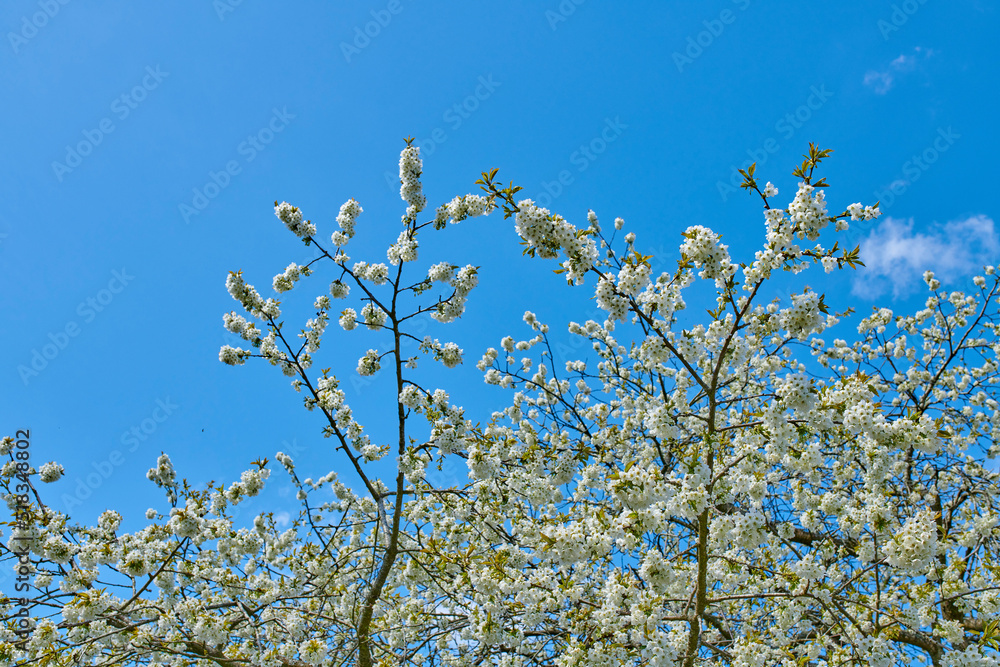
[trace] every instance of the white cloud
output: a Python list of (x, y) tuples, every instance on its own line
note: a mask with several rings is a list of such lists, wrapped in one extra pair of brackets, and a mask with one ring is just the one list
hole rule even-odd
[(912, 70), (917, 60), (914, 56), (908, 56), (902, 53), (900, 56), (893, 60), (890, 64), (893, 69), (904, 71)]
[(913, 220), (883, 219), (861, 244), (860, 256), (866, 267), (858, 269), (853, 281), (852, 294), (867, 299), (876, 299), (890, 289), (894, 299), (904, 297), (923, 286), (922, 275), (925, 270), (932, 270), (943, 284), (969, 277), (980, 271), (985, 264), (996, 264), (1000, 250), (1000, 242), (992, 219), (983, 214), (934, 226), (926, 232), (913, 232)]
[(925, 59), (932, 56), (934, 51), (920, 47), (914, 47), (915, 55), (901, 54), (889, 63), (888, 67), (882, 70), (869, 70), (865, 75), (863, 81), (864, 85), (870, 87), (877, 95), (886, 95), (895, 83), (894, 73), (913, 71), (918, 63), (917, 55), (920, 55)]
[(888, 70), (881, 72), (870, 70), (865, 74), (864, 81), (865, 85), (873, 88), (876, 94), (883, 95), (887, 93), (891, 88), (894, 80), (892, 75)]
[(276, 526), (280, 528), (285, 528), (290, 524), (291, 516), (289, 512), (285, 511), (274, 512), (274, 518)]

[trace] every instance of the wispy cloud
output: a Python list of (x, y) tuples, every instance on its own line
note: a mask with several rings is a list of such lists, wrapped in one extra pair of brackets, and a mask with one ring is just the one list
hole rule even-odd
[(892, 61), (891, 61), (890, 65), (894, 70), (901, 71), (909, 71), (915, 68), (916, 60), (916, 56), (902, 54)]
[(883, 95), (887, 93), (892, 87), (894, 80), (892, 75), (889, 70), (882, 71), (870, 70), (865, 74), (864, 81), (864, 85), (871, 87), (876, 94)]
[(867, 266), (855, 274), (852, 289), (854, 295), (867, 299), (875, 299), (891, 289), (893, 299), (905, 297), (922, 286), (922, 273), (928, 269), (934, 271), (938, 279), (945, 283), (971, 276), (987, 264), (995, 264), (1000, 250), (1000, 241), (992, 219), (982, 214), (934, 226), (925, 233), (913, 231), (913, 221), (885, 218), (861, 244), (861, 258)]
[(885, 95), (895, 84), (897, 75), (915, 70), (918, 64), (918, 59), (927, 59), (933, 55), (933, 51), (922, 47), (914, 47), (914, 54), (901, 54), (890, 62), (888, 66), (880, 70), (869, 70), (865, 75), (863, 81), (864, 85), (870, 87), (877, 95)]

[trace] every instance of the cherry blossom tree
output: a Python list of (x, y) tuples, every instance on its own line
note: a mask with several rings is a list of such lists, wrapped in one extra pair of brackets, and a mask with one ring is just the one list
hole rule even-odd
[[(999, 453), (998, 364), (1000, 278), (987, 266), (967, 292), (946, 292), (928, 271), (925, 308), (902, 316), (880, 307), (851, 327), (804, 283), (785, 299), (766, 299), (777, 272), (846, 271), (862, 263), (858, 251), (819, 243), (880, 212), (859, 202), (831, 215), (817, 168), (831, 153), (813, 146), (793, 173), (798, 188), (787, 207), (776, 206), (778, 189), (747, 169), (743, 186), (763, 202), (765, 240), (753, 257), (737, 261), (716, 232), (698, 225), (684, 231), (676, 270), (656, 274), (619, 217), (606, 232), (593, 211), (580, 228), (483, 173), (480, 194), (459, 195), (427, 215), (419, 150), (408, 141), (398, 163), (405, 214), (384, 262), (351, 261), (346, 253), (364, 210), (353, 198), (342, 205), (331, 237), (287, 202), (274, 204), (277, 219), (319, 255), (306, 265), (291, 264), (272, 281), (279, 295), (326, 275), (311, 318), (297, 335), (284, 328), (280, 301), (264, 297), (237, 271), (225, 283), (239, 307), (223, 323), (247, 345), (221, 348), (220, 361), (235, 366), (262, 359), (286, 375), (342, 464), (348, 462), (358, 482), (348, 485), (334, 472), (304, 479), (287, 453), (273, 457), (298, 491), (301, 512), (284, 532), (267, 512), (240, 526), (236, 507), (260, 492), (275, 466), (255, 460), (236, 483), (200, 487), (180, 480), (165, 453), (147, 475), (167, 496), (140, 532), (121, 532), (122, 513), (108, 510), (90, 527), (48, 507), (36, 482), (55, 482), (64, 472), (55, 461), (35, 469), (21, 459), (15, 437), (2, 440), (0, 478), (12, 516), (0, 554), (24, 587), (0, 600), (0, 663), (22, 665), (535, 665), (951, 665), (998, 665), (998, 474), (986, 463)], [(511, 390), (509, 406), (475, 425), (444, 389), (427, 386), (417, 365), (426, 357), (451, 369), (465, 361), (459, 344), (413, 335), (415, 318), (426, 314), (443, 324), (460, 318), (480, 277), (476, 266), (439, 262), (418, 270), (419, 236), (492, 212), (512, 220), (528, 256), (557, 262), (556, 272), (578, 288), (591, 289), (606, 318), (567, 325), (588, 358), (556, 361), (549, 326), (526, 311), (524, 338), (503, 337), (476, 364), (487, 383)], [(352, 373), (392, 375), (398, 433), (381, 443), (355, 420), (343, 386)], [(324, 351), (331, 311), (344, 336), (371, 335), (372, 346), (354, 368), (313, 370)], [(469, 470), (465, 482), (435, 485), (427, 472), (457, 459)], [(708, 290), (716, 295), (703, 322), (689, 312), (686, 300)], [(396, 476), (384, 480), (373, 471), (390, 465)]]

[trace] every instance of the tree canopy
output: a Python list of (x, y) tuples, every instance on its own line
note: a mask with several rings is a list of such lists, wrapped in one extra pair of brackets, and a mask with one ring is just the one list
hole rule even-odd
[[(765, 237), (752, 258), (732, 251), (704, 225), (685, 229), (675, 269), (656, 275), (621, 218), (604, 226), (592, 210), (580, 227), (483, 172), (478, 193), (459, 196), (428, 212), (419, 150), (408, 141), (400, 156), (401, 231), (381, 262), (352, 261), (347, 253), (364, 210), (353, 198), (341, 207), (332, 236), (288, 202), (274, 202), (277, 219), (320, 256), (305, 265), (291, 264), (272, 281), (275, 293), (313, 288), (315, 314), (294, 334), (276, 297), (264, 297), (237, 271), (225, 283), (240, 309), (224, 315), (224, 326), (247, 343), (220, 349), (220, 361), (237, 366), (263, 359), (286, 375), (342, 464), (349, 464), (360, 483), (347, 485), (336, 472), (305, 478), (286, 453), (253, 462), (236, 483), (204, 487), (179, 479), (166, 453), (147, 474), (167, 495), (139, 532), (121, 532), (122, 512), (109, 508), (92, 527), (50, 508), (37, 482), (57, 481), (64, 471), (55, 461), (34, 469), (20, 457), (20, 434), (2, 440), (0, 479), (11, 514), (0, 552), (17, 577), (17, 592), (0, 600), (0, 660), (21, 665), (363, 665), (716, 665), (730, 667), (927, 664), (998, 665), (998, 475), (986, 462), (998, 454), (998, 278), (991, 265), (964, 291), (945, 291), (929, 271), (925, 307), (909, 315), (878, 307), (851, 329), (805, 284), (786, 299), (765, 300), (766, 287), (780, 272), (846, 272), (863, 263), (858, 250), (820, 243), (880, 213), (877, 205), (849, 204), (833, 215), (817, 168), (831, 153), (813, 145), (793, 172), (797, 190), (784, 207), (772, 182), (760, 184), (751, 165), (742, 186), (762, 202)], [(522, 337), (505, 336), (475, 364), (486, 382), (510, 390), (509, 407), (475, 421), (445, 391), (422, 382), (418, 366), (427, 357), (451, 369), (466, 360), (459, 344), (413, 334), (414, 318), (426, 313), (442, 324), (460, 318), (480, 278), (476, 266), (442, 262), (418, 269), (418, 237), (490, 213), (512, 220), (528, 256), (556, 262), (561, 279), (592, 292), (606, 320), (568, 323), (588, 358), (555, 362), (548, 326), (528, 310)], [(397, 438), (379, 443), (353, 417), (344, 379), (354, 373), (395, 378)], [(260, 492), (272, 472), (288, 476), (297, 489), (301, 513), (286, 531), (267, 512), (240, 526), (232, 510)], [(354, 367), (342, 364), (335, 337), (369, 335), (373, 345)], [(467, 480), (442, 487), (428, 472), (457, 457), (468, 467)], [(395, 477), (379, 478), (371, 464), (395, 461)], [(707, 288), (715, 300), (687, 308)], [(345, 366), (317, 369), (320, 359)], [(331, 316), (343, 331), (327, 332)]]

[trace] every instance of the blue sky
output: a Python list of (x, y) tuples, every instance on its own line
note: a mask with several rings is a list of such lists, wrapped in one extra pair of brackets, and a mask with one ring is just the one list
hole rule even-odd
[[(759, 204), (731, 184), (734, 170), (756, 159), (760, 178), (777, 184), (784, 202), (795, 192), (791, 170), (811, 141), (836, 150), (825, 166), (831, 210), (881, 199), (889, 220), (850, 238), (872, 250), (867, 273), (827, 277), (814, 270), (796, 279), (828, 293), (832, 304), (868, 312), (874, 303), (912, 310), (919, 300), (919, 275), (928, 264), (957, 286), (983, 263), (997, 261), (996, 104), (999, 62), (993, 52), (999, 24), (996, 3), (977, 0), (837, 3), (540, 1), (495, 3), (217, 1), (185, 4), (8, 0), (0, 9), (0, 124), (5, 129), (0, 161), (0, 247), (3, 360), (0, 366), (0, 425), (5, 434), (30, 427), (35, 465), (54, 459), (66, 465), (67, 477), (45, 489), (52, 505), (88, 522), (107, 506), (122, 509), (133, 527), (148, 506), (165, 507), (161, 493), (143, 477), (161, 451), (170, 453), (179, 473), (196, 483), (234, 480), (253, 458), (292, 451), (304, 476), (318, 477), (345, 464), (320, 435), (322, 424), (271, 366), (227, 367), (217, 360), (226, 337), (221, 316), (236, 306), (223, 287), (228, 270), (239, 269), (268, 296), (273, 275), (312, 256), (272, 214), (275, 199), (300, 206), (328, 240), (339, 206), (352, 196), (365, 207), (349, 250), (353, 260), (383, 261), (403, 210), (395, 177), (405, 136), (416, 136), (424, 157), (424, 189), (432, 207), (471, 191), (481, 171), (492, 168), (580, 226), (591, 207), (606, 225), (619, 215), (638, 236), (637, 248), (656, 253), (669, 271), (684, 228), (700, 223), (721, 232), (737, 259), (751, 258), (764, 233)], [(425, 237), (416, 271), (442, 260), (482, 266), (466, 315), (455, 325), (420, 322), (421, 333), (460, 343), (467, 363), (447, 373), (425, 361), (429, 385), (445, 387), (475, 421), (506, 405), (510, 395), (484, 385), (474, 362), (503, 336), (531, 337), (520, 316), (530, 308), (555, 330), (590, 317), (592, 288), (569, 289), (546, 262), (522, 257), (512, 222), (494, 214)], [(374, 439), (391, 436), (381, 415), (394, 398), (389, 383), (350, 381), (358, 357), (374, 342), (366, 329), (346, 333), (331, 325), (321, 354), (350, 384), (348, 399)], [(297, 331), (331, 278), (321, 272), (286, 298), (286, 319)], [(270, 497), (255, 510), (294, 508), (282, 471), (276, 471)]]

